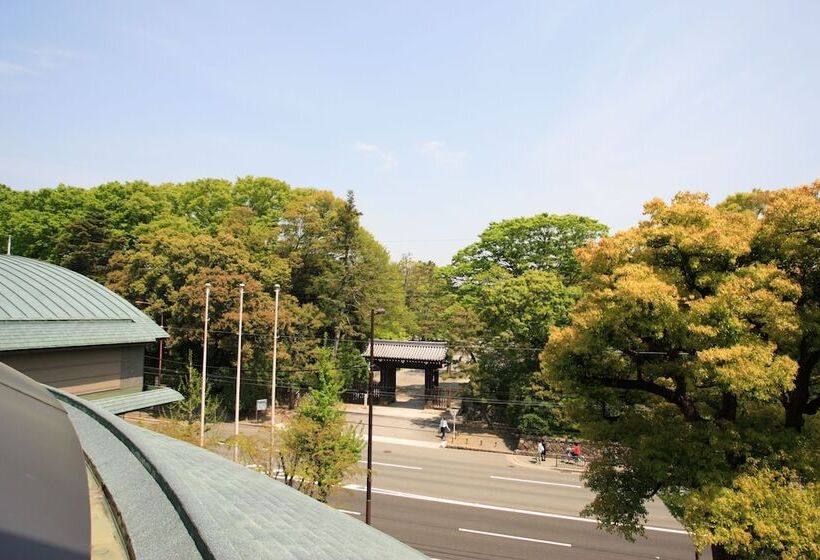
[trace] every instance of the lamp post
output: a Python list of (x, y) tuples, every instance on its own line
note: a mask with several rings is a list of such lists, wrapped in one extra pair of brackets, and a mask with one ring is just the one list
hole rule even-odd
[(278, 314), (279, 304), (280, 284), (274, 285), (275, 293), (275, 310), (274, 321), (273, 344), (272, 367), (271, 407), (271, 426), (270, 441), (269, 464), (269, 473), (272, 478), (274, 475), (274, 461), (275, 421), (276, 376), (277, 372), (277, 353), (278, 331)]
[(205, 301), (204, 324), (203, 351), (201, 385), (200, 420), (200, 446), (204, 448), (205, 409), (206, 389), (207, 374), (206, 372), (207, 364), (208, 325), (209, 319), (209, 299), (211, 283), (205, 283)]
[(235, 409), (234, 436), (234, 462), (238, 461), (238, 446), (239, 424), (240, 391), (241, 377), (242, 343), (243, 310), (244, 292), (245, 283), (240, 283), (239, 287), (240, 291), (239, 310), (238, 341), (237, 359), (236, 380)]
[(373, 393), (374, 361), (374, 333), (375, 315), (383, 314), (385, 310), (381, 308), (376, 309), (371, 309), (370, 326), (370, 360), (368, 390), (368, 438), (366, 492), (366, 524), (371, 525), (372, 473), (372, 454), (373, 432)]

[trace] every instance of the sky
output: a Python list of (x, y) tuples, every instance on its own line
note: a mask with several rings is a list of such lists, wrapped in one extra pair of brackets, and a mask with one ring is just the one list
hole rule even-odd
[(444, 264), (493, 221), (545, 212), (585, 214), (606, 223), (614, 232), (637, 224), (645, 202), (658, 196), (667, 200), (680, 190), (706, 191), (716, 203), (735, 191), (800, 185), (820, 178), (820, 2), (492, 2), (488, 1), (406, 2), (205, 2), (56, 2), (3, 0), (0, 4), (0, 182), (21, 190), (68, 184), (89, 187), (113, 180), (182, 181), (205, 177), (272, 176), (296, 186), (355, 192), (363, 223), (398, 261), (403, 255)]

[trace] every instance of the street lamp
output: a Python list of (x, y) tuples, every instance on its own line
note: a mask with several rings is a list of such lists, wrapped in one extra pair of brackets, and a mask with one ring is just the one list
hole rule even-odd
[(238, 442), (239, 430), (239, 416), (240, 398), (241, 376), (242, 346), (243, 310), (244, 293), (245, 283), (239, 283), (239, 313), (238, 336), (236, 379), (235, 410), (234, 435), (234, 462), (238, 461), (239, 441)]
[(274, 477), (274, 462), (273, 458), (274, 454), (275, 422), (276, 375), (277, 373), (277, 353), (278, 331), (278, 316), (279, 306), (280, 284), (274, 285), (275, 293), (275, 310), (273, 340), (272, 373), (271, 402), (271, 428), (270, 439), (269, 468), (270, 476)]
[(380, 315), (386, 313), (382, 307), (375, 309), (371, 309), (370, 326), (370, 360), (368, 390), (368, 440), (367, 463), (366, 496), (366, 524), (371, 525), (372, 473), (372, 454), (373, 432), (373, 388), (374, 366), (374, 333), (375, 315)]
[(205, 283), (205, 300), (204, 323), (203, 350), (201, 384), (200, 420), (200, 447), (204, 447), (205, 415), (206, 402), (207, 362), (208, 329), (209, 317), (209, 302), (211, 283)]

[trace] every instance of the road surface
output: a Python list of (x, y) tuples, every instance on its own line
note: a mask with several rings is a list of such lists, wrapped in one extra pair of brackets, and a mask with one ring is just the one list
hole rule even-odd
[[(650, 503), (647, 536), (632, 543), (600, 531), (594, 522), (577, 515), (593, 496), (582, 485), (577, 474), (528, 463), (528, 458), (500, 454), (438, 448), (432, 433), (427, 444), (419, 439), (418, 445), (399, 445), (382, 441), (374, 444), (374, 459), (372, 518), (375, 526), (434, 558), (445, 559), (547, 559), (600, 560), (657, 559), (693, 560), (694, 550), (688, 536), (660, 502)], [(330, 505), (364, 521), (365, 477), (363, 471), (330, 498)]]

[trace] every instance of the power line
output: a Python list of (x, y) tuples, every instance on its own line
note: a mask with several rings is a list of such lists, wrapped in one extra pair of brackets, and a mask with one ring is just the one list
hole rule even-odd
[[(537, 406), (554, 407), (559, 405), (553, 401), (534, 401), (507, 399), (501, 399), (494, 397), (466, 396), (452, 395), (449, 399), (479, 404), (500, 405)], [(397, 388), (394, 392), (382, 389), (378, 391), (380, 395), (394, 397), (401, 395), (417, 398), (425, 398), (429, 396), (423, 392), (402, 391)], [(318, 387), (306, 384), (292, 383), (277, 383), (277, 388), (285, 389), (308, 390), (318, 389)], [(269, 381), (262, 380), (258, 379), (242, 379), (240, 385), (247, 386), (247, 385), (267, 388), (269, 389), (271, 385)], [(235, 377), (209, 375), (207, 380), (217, 382), (221, 384), (231, 384), (235, 382)], [(187, 373), (177, 370), (169, 370), (163, 369), (163, 377), (169, 377), (179, 379), (187, 377)], [(366, 388), (347, 388), (342, 390), (342, 394), (354, 394), (366, 392)], [(158, 368), (146, 367), (151, 374), (158, 373)], [(310, 373), (318, 373), (318, 371), (306, 371)]]
[[(539, 347), (511, 344), (489, 344), (477, 343), (471, 340), (432, 340), (428, 341), (412, 340), (409, 342), (445, 342), (450, 346), (457, 349), (500, 350), (515, 350), (539, 352), (543, 351), (544, 347)], [(320, 342), (331, 341), (324, 337), (306, 336), (279, 336), (279, 341), (305, 341)], [(202, 329), (188, 327), (172, 326), (166, 326), (166, 330), (180, 330), (190, 332), (202, 332)], [(243, 332), (243, 337), (253, 337), (272, 338), (272, 333), (263, 333)], [(226, 331), (209, 329), (209, 335), (214, 333), (235, 336), (239, 333), (235, 331)], [(366, 337), (360, 338), (346, 338), (340, 340), (343, 342), (357, 342), (366, 343), (370, 339)]]

